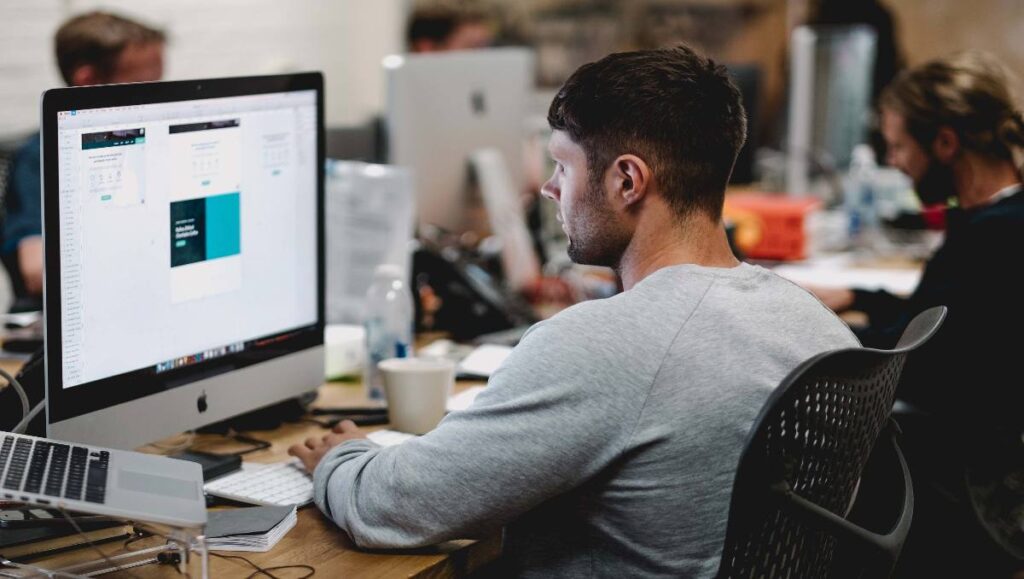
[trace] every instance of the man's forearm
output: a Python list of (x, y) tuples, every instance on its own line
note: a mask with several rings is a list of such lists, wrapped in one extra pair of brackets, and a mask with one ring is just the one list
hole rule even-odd
[(18, 259), (18, 266), (27, 292), (32, 295), (41, 295), (43, 290), (43, 242), (41, 236), (31, 236), (23, 239), (18, 243), (17, 251)]

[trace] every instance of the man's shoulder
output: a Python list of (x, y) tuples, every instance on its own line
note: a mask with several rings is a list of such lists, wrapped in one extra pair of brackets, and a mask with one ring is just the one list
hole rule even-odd
[(32, 159), (38, 159), (40, 155), (41, 134), (37, 132), (25, 138), (15, 150), (13, 157), (14, 162), (28, 161)]
[(963, 215), (962, 220), (967, 228), (972, 229), (997, 226), (1005, 224), (1017, 223), (1024, 218), (1024, 191), (1019, 191), (996, 202), (966, 211), (960, 210)]
[(585, 335), (598, 328), (606, 328), (620, 317), (622, 293), (608, 298), (589, 300), (575, 304), (559, 312), (553, 316), (536, 324), (528, 330), (524, 338), (541, 334), (562, 339)]
[(9, 183), (12, 189), (11, 194), (20, 196), (23, 188), (30, 190), (36, 189), (40, 176), (41, 155), (40, 150), (41, 136), (37, 133), (26, 138), (14, 151), (10, 158)]
[(970, 251), (983, 251), (1003, 255), (1019, 256), (1024, 244), (1024, 192), (1020, 192), (1012, 196), (975, 213), (967, 222), (962, 236)]
[(618, 362), (622, 356), (647, 355), (654, 351), (664, 351), (675, 338), (690, 316), (701, 307), (702, 300), (707, 290), (715, 281), (713, 277), (697, 275), (681, 276), (663, 272), (656, 279), (646, 280), (629, 290), (608, 298), (581, 302), (534, 326), (524, 337), (524, 342), (530, 342), (531, 346), (568, 355), (581, 349), (594, 353), (601, 351), (609, 364)]

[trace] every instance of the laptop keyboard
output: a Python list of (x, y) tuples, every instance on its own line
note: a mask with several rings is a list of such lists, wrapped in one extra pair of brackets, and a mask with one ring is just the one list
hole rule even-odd
[[(0, 446), (0, 479), (4, 491), (21, 492), (86, 501), (100, 504), (104, 503), (109, 469), (110, 452), (32, 438), (6, 434)], [(5, 496), (10, 499), (16, 498), (8, 492)]]

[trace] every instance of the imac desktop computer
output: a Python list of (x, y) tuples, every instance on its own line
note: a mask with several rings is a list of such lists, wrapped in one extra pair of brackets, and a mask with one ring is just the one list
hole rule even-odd
[(847, 26), (799, 26), (791, 34), (791, 44), (786, 180), (786, 188), (792, 195), (803, 195), (813, 190), (812, 175), (830, 171), (846, 172), (850, 164), (854, 147), (866, 141), (871, 113), (872, 73), (876, 55), (876, 34), (870, 27), (861, 25)]
[(43, 141), (47, 435), (54, 438), (118, 448), (132, 448), (315, 390), (323, 381), (324, 277), (323, 240), (323, 78), (318, 72), (291, 75), (51, 89), (43, 97)]
[(423, 226), (435, 226), (446, 232), (461, 234), (468, 231), (493, 235), (502, 241), (501, 259), (508, 287), (520, 289), (539, 275), (540, 267), (525, 221), (521, 198), (525, 185), (523, 153), (527, 132), (527, 116), (535, 85), (535, 55), (531, 49), (512, 47), (386, 57), (383, 62), (387, 83), (387, 133), (388, 163), (411, 168), (421, 234)]
[(532, 50), (521, 48), (497, 48), (430, 54), (392, 55), (383, 60), (387, 84), (386, 118), (388, 163), (412, 168), (420, 223), (438, 226), (458, 233), (468, 226), (467, 206), (473, 201), (468, 188), (472, 154), (482, 150), (495, 148), (502, 153), (514, 187), (522, 188), (524, 181), (522, 160), (528, 102), (534, 86), (534, 56)]

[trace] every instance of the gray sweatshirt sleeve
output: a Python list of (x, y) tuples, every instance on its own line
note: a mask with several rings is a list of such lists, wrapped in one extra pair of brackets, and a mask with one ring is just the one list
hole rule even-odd
[(472, 538), (501, 527), (550, 498), (579, 486), (623, 453), (645, 400), (628, 394), (627, 382), (651, 381), (653, 375), (621, 363), (623, 347), (611, 336), (595, 336), (594, 340), (579, 340), (579, 332), (604, 332), (600, 326), (570, 322), (578, 316), (564, 316), (533, 327), (469, 410), (451, 414), (431, 433), (396, 446), (382, 448), (367, 441), (349, 441), (332, 450), (315, 470), (315, 504), (361, 547), (376, 548), (416, 547), (459, 538)]

